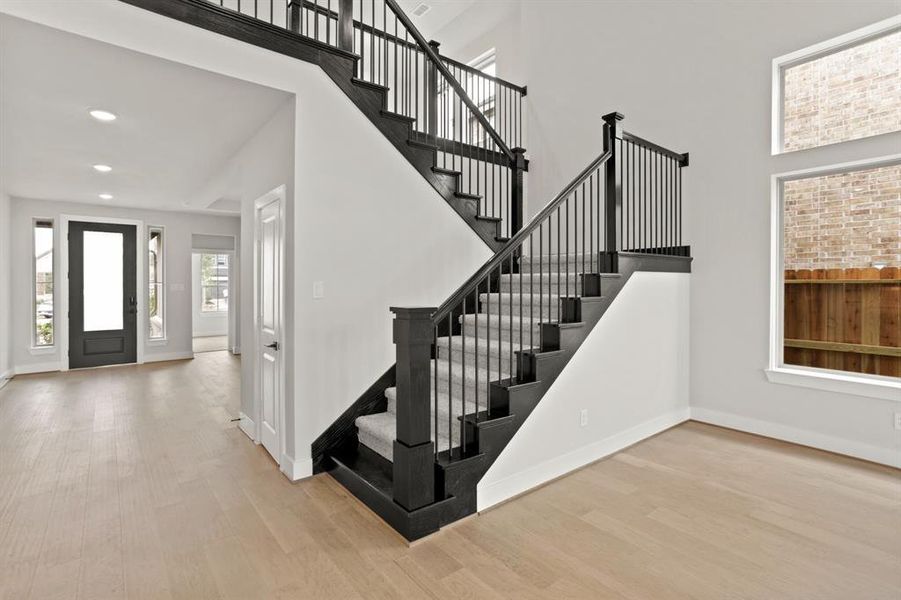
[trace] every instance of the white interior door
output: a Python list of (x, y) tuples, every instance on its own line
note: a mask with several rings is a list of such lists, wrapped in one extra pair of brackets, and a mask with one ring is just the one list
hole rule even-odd
[(281, 459), (282, 411), (283, 394), (282, 326), (282, 241), (281, 196), (272, 197), (266, 196), (256, 206), (257, 244), (257, 262), (255, 275), (257, 292), (256, 335), (257, 405), (259, 409), (260, 442), (278, 463)]

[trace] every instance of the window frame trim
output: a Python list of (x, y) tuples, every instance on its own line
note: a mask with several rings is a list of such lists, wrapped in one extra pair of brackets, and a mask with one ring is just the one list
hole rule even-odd
[(162, 241), (160, 262), (162, 266), (162, 277), (160, 281), (161, 289), (161, 297), (157, 299), (161, 306), (162, 316), (162, 335), (159, 337), (150, 337), (150, 330), (150, 271), (149, 256), (146, 269), (145, 292), (146, 296), (145, 300), (147, 308), (147, 316), (145, 324), (147, 334), (146, 345), (166, 345), (168, 341), (167, 320), (166, 316), (167, 310), (167, 304), (166, 297), (167, 287), (166, 282), (168, 271), (166, 262), (168, 253), (166, 248), (167, 240), (166, 227), (157, 225), (148, 225), (145, 227), (146, 237), (144, 248), (145, 252), (149, 251), (149, 242), (153, 231), (160, 231)]
[(772, 90), (771, 156), (816, 149), (836, 143), (844, 143), (855, 140), (845, 140), (797, 150), (783, 150), (784, 71), (788, 68), (823, 57), (889, 34), (901, 29), (901, 15), (897, 15), (850, 32), (778, 57), (773, 59), (771, 75), (772, 79)]
[(784, 217), (784, 183), (788, 181), (870, 169), (901, 164), (901, 152), (883, 156), (808, 168), (771, 175), (770, 292), (769, 356), (765, 373), (769, 382), (792, 385), (861, 396), (891, 400), (901, 403), (901, 381), (890, 377), (784, 364), (784, 254), (783, 239)]
[[(31, 220), (31, 228), (30, 237), (31, 241), (30, 254), (30, 303), (31, 308), (30, 323), (30, 339), (29, 350), (32, 355), (47, 354), (55, 353), (57, 345), (57, 309), (56, 305), (57, 287), (58, 256), (57, 247), (58, 243), (57, 220), (52, 217), (40, 217), (34, 216)], [(53, 282), (53, 303), (54, 307), (52, 320), (53, 334), (53, 343), (46, 345), (37, 345), (35, 317), (37, 313), (36, 291), (37, 279), (35, 248), (36, 239), (35, 234), (36, 224), (41, 221), (47, 221), (51, 222), (52, 252), (53, 256), (51, 263)]]

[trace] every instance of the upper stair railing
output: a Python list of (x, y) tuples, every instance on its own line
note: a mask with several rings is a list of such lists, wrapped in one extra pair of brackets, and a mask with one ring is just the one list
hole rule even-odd
[(523, 146), (523, 104), (527, 89), (440, 55), (438, 42), (428, 42), (394, 0), (207, 0), (213, 3), (280, 27), (316, 41), (358, 55), (356, 79), (387, 89), (385, 110), (411, 119), (412, 142), (436, 151), (435, 166), (444, 171), (460, 173), (457, 183), (459, 192), (477, 205), (478, 215), (500, 222), (499, 234), (503, 240), (513, 235), (522, 225), (523, 174), (527, 167)]
[(425, 465), (425, 454), (446, 465), (470, 455), (476, 423), (502, 415), (493, 404), (492, 388), (535, 381), (535, 353), (556, 349), (546, 336), (548, 326), (579, 320), (577, 297), (600, 296), (602, 273), (616, 273), (618, 253), (623, 251), (683, 256), (681, 168), (688, 165), (688, 155), (674, 152), (622, 130), (620, 113), (604, 115), (603, 153), (593, 161), (438, 308), (393, 308), (397, 364), (396, 406), (397, 438), (394, 448), (395, 500), (411, 510), (436, 499), (428, 494), (434, 489), (432, 464)]
[(394, 0), (342, 0), (352, 4), (354, 19), (353, 52), (361, 57), (358, 66), (358, 79), (389, 88), (387, 110), (411, 118), (416, 141), (437, 150), (436, 167), (459, 173), (460, 191), (478, 199), (480, 216), (499, 219), (502, 224), (501, 235), (509, 237), (522, 226), (522, 182), (525, 163), (522, 141), (522, 100), (526, 89), (440, 56), (438, 42), (428, 42)]

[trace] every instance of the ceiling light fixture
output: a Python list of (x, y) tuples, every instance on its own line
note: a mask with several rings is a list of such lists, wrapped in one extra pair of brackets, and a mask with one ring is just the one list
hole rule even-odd
[(109, 200), (113, 199), (113, 195), (108, 193), (101, 193), (100, 195), (99, 193), (99, 198), (103, 200)]
[(117, 119), (117, 115), (111, 112), (104, 110), (97, 109), (93, 110), (90, 110), (89, 113), (92, 117), (99, 121), (105, 122), (109, 122), (113, 121)]
[(413, 9), (412, 12), (413, 15), (419, 17), (423, 16), (431, 10), (431, 6), (425, 3), (421, 3)]
[(103, 173), (107, 173), (111, 171), (112, 167), (108, 165), (102, 164), (96, 164), (92, 167), (97, 171)]

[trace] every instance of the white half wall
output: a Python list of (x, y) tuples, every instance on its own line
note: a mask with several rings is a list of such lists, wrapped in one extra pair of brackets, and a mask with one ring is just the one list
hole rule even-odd
[[(637, 272), (633, 275), (532, 413), (479, 483), (477, 490), (477, 509), (483, 510), (689, 419), (689, 326), (690, 274)], [(581, 426), (581, 413), (587, 409), (587, 425)]]
[(4, 385), (7, 380), (13, 373), (13, 367), (11, 359), (11, 321), (12, 317), (11, 306), (11, 276), (10, 272), (11, 262), (11, 198), (5, 194), (0, 194), (0, 388)]
[[(144, 340), (144, 362), (192, 357), (191, 264), (191, 235), (197, 233), (238, 236), (240, 232), (240, 219), (236, 217), (167, 211), (154, 211), (60, 201), (36, 200), (13, 198), (11, 212), (13, 261), (11, 267), (13, 328), (11, 332), (13, 367), (17, 373), (35, 372), (58, 369), (62, 361), (59, 345), (35, 350), (31, 348), (31, 293), (32, 219), (37, 218), (53, 218), (55, 231), (54, 271), (58, 281), (61, 277), (61, 216), (66, 215), (91, 218), (117, 218), (142, 221), (145, 231), (138, 231), (138, 248), (146, 248), (146, 228), (151, 225), (164, 227), (165, 303), (166, 338), (162, 340)], [(139, 295), (139, 327), (145, 327), (146, 296)], [(54, 306), (61, 306), (61, 287), (56, 285)], [(145, 289), (146, 276), (146, 271), (138, 276), (139, 291)], [(59, 328), (62, 322), (57, 318), (54, 325)]]

